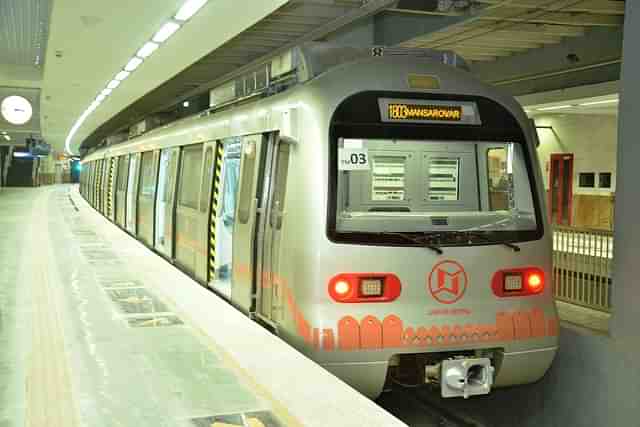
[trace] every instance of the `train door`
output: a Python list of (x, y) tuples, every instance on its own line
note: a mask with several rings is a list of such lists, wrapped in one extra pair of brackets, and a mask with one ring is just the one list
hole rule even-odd
[(551, 154), (550, 159), (549, 200), (550, 219), (553, 224), (562, 225), (571, 225), (572, 221), (573, 181), (573, 154), (569, 153)]
[(232, 258), (232, 281), (231, 298), (234, 303), (245, 311), (252, 311), (255, 291), (255, 263), (257, 243), (256, 236), (258, 221), (258, 212), (262, 207), (261, 200), (263, 179), (262, 178), (263, 155), (266, 147), (266, 137), (262, 134), (242, 137), (242, 145), (240, 169), (240, 176), (238, 184), (238, 196), (235, 221), (233, 231)]
[(126, 194), (126, 202), (125, 225), (126, 230), (133, 234), (136, 234), (136, 223), (137, 193), (139, 177), (139, 166), (141, 154), (139, 153), (135, 153), (130, 155)]
[(155, 230), (155, 243), (154, 247), (162, 254), (169, 258), (173, 257), (173, 237), (175, 188), (178, 160), (180, 149), (177, 147), (162, 150), (160, 156), (158, 180), (158, 185), (156, 197)]
[(282, 288), (278, 285), (280, 273), (281, 247), (281, 232), (283, 223), (285, 195), (290, 152), (292, 139), (284, 138), (279, 138), (273, 133), (267, 152), (265, 167), (265, 175), (263, 197), (265, 201), (265, 212), (260, 221), (259, 236), (257, 240), (260, 244), (257, 255), (258, 263), (258, 277), (260, 278), (258, 292), (258, 311), (260, 317), (269, 322), (277, 323), (280, 319), (282, 306), (284, 302)]
[(157, 164), (158, 152), (149, 151), (142, 153), (141, 157), (140, 174), (140, 182), (138, 188), (138, 202), (136, 210), (136, 235), (145, 243), (150, 246), (153, 246), (154, 240), (154, 206), (156, 194)]
[(239, 182), (242, 146), (242, 138), (228, 138), (207, 147), (212, 149), (214, 168), (211, 187), (210, 208), (210, 219), (208, 272), (208, 285), (218, 293), (228, 299), (232, 296), (232, 260), (237, 199)]
[(116, 212), (115, 216), (116, 218), (116, 224), (124, 228), (125, 226), (126, 199), (127, 185), (129, 171), (130, 155), (124, 155), (119, 158), (118, 165), (118, 169), (116, 189), (116, 202), (115, 206)]
[(176, 208), (175, 239), (175, 259), (178, 264), (192, 274), (196, 272), (196, 260), (198, 256), (205, 257), (207, 253), (202, 250), (200, 241), (203, 234), (200, 226), (199, 193), (201, 185), (202, 164), (203, 156), (203, 143), (184, 147), (180, 159), (180, 171), (179, 176)]

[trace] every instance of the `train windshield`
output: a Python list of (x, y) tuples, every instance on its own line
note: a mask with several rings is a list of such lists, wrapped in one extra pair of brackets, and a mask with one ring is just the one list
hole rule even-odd
[(498, 241), (514, 240), (512, 232), (530, 231), (538, 228), (533, 200), (532, 187), (526, 165), (522, 144), (505, 142), (451, 141), (384, 139), (355, 139), (339, 138), (338, 143), (336, 233), (420, 233), (459, 234), (464, 231), (477, 232), (487, 238)]

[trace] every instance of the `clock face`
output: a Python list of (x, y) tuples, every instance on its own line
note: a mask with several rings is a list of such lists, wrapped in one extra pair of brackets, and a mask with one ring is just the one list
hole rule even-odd
[(31, 119), (33, 111), (32, 112), (32, 107), (28, 100), (20, 96), (9, 96), (2, 101), (0, 108), (1, 113), (5, 120), (14, 125), (22, 125), (26, 123)]

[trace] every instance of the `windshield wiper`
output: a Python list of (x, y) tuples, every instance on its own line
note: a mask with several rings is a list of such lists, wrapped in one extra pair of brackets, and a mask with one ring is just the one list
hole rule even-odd
[(517, 245), (513, 243), (509, 242), (501, 241), (496, 241), (489, 238), (482, 232), (464, 231), (460, 231), (456, 232), (452, 232), (457, 236), (464, 237), (469, 243), (473, 243), (473, 238), (478, 238), (485, 242), (490, 243), (500, 244), (505, 246), (511, 249), (515, 252), (520, 252), (521, 248)]
[(398, 236), (404, 238), (404, 239), (417, 244), (422, 247), (427, 248), (435, 252), (439, 255), (443, 255), (443, 250), (438, 246), (428, 242), (427, 239), (428, 238), (426, 234), (421, 235), (421, 237), (414, 236), (400, 232), (379, 232), (378, 234), (390, 236)]

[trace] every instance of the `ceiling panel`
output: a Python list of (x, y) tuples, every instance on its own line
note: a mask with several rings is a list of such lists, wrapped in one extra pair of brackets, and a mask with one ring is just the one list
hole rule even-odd
[(44, 62), (50, 10), (50, 0), (1, 0), (0, 5), (0, 63), (4, 64), (36, 66), (41, 67)]

